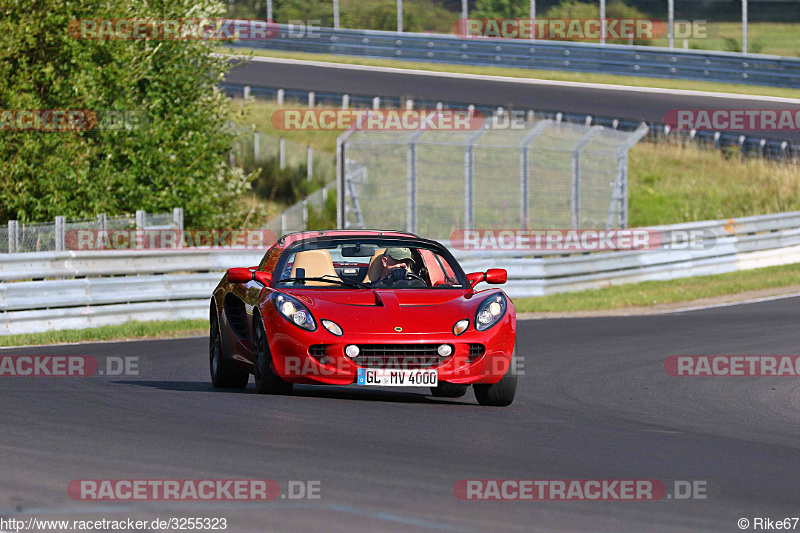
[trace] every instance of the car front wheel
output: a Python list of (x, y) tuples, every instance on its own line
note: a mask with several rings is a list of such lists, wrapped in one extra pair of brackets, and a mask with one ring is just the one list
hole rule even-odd
[(516, 364), (516, 347), (512, 354), (511, 363), (505, 375), (497, 383), (491, 384), (477, 384), (473, 385), (475, 397), (480, 405), (487, 406), (508, 406), (514, 401), (517, 385), (517, 376), (515, 372)]

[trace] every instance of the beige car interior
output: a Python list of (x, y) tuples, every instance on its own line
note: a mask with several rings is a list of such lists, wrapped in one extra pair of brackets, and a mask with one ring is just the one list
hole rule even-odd
[[(295, 255), (294, 262), (292, 267), (291, 276), (296, 278), (296, 273), (299, 268), (305, 269), (305, 278), (332, 276), (338, 279), (330, 253), (324, 249), (318, 250), (308, 250), (299, 252)], [(307, 281), (305, 285), (314, 286), (318, 286), (339, 285), (334, 282), (329, 283), (320, 281)]]

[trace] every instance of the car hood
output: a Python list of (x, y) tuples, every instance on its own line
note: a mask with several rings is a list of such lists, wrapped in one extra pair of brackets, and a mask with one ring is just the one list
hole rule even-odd
[(369, 290), (323, 289), (295, 289), (283, 291), (296, 297), (305, 303), (318, 321), (324, 318), (335, 321), (347, 333), (396, 333), (399, 327), (403, 333), (449, 333), (457, 321), (467, 318), (472, 322), (477, 306), (486, 294), (477, 294), (467, 290), (455, 289), (373, 289)]

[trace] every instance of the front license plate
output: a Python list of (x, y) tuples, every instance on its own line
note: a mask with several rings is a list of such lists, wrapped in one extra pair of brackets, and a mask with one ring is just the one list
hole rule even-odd
[(434, 369), (406, 370), (376, 369), (372, 369), (358, 368), (357, 385), (388, 386), (421, 387), (426, 387), (437, 386), (438, 382), (438, 372)]

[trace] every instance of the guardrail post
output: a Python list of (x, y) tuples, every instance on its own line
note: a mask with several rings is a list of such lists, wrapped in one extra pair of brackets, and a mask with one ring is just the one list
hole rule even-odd
[(146, 210), (136, 210), (135, 216), (136, 230), (145, 230), (145, 220)]
[(97, 215), (98, 224), (99, 228), (98, 229), (105, 232), (107, 229), (107, 216), (105, 213), (101, 213)]
[(307, 179), (309, 182), (312, 181), (313, 171), (313, 149), (311, 145), (307, 145)]
[(374, 97), (373, 100), (373, 109), (376, 110), (380, 109), (380, 97)]
[(285, 138), (280, 136), (279, 143), (279, 168), (284, 170), (285, 166)]
[(64, 251), (65, 222), (65, 216), (55, 216), (55, 251)]
[(349, 94), (344, 94), (342, 97), (342, 109), (346, 110), (347, 109), (349, 108), (349, 104), (350, 98)]
[(9, 220), (8, 225), (8, 235), (9, 253), (17, 253), (19, 249), (18, 228), (18, 220)]
[(244, 100), (248, 100), (250, 97), (251, 88), (249, 85), (245, 85), (243, 91), (243, 96)]
[(285, 90), (283, 89), (279, 89), (278, 88), (276, 97), (277, 99), (277, 104), (281, 106), (284, 105), (285, 97)]
[(315, 106), (315, 92), (311, 90), (308, 94), (308, 107), (310, 108), (314, 108)]
[(307, 198), (302, 199), (302, 212), (303, 226), (303, 230), (309, 229), (308, 228), (308, 215), (309, 215), (308, 211)]
[(285, 212), (280, 214), (280, 221), (281, 235), (287, 234), (286, 233), (286, 216)]

